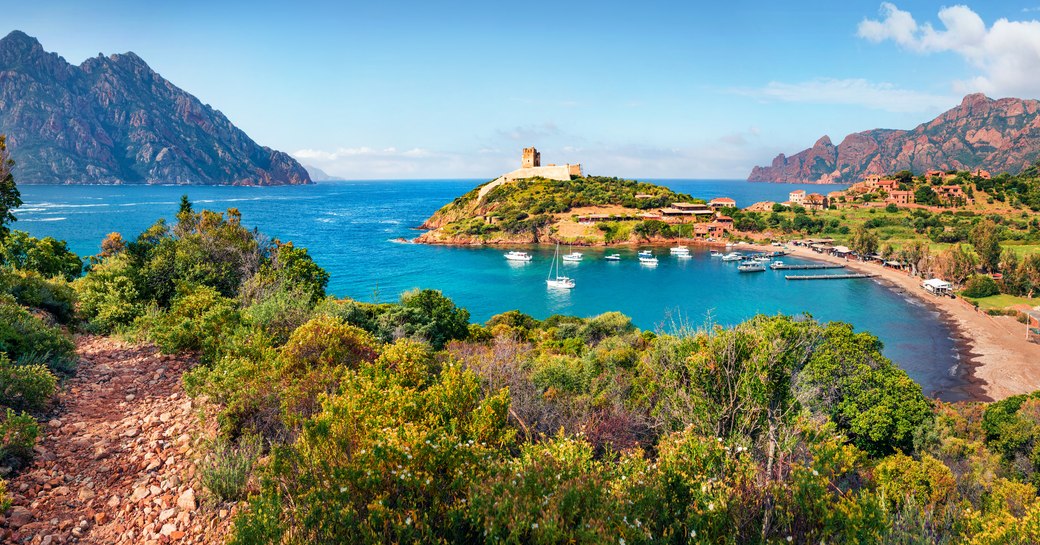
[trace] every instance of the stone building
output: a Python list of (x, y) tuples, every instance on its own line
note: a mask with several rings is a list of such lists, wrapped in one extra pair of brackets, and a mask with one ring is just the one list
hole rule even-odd
[(541, 167), (540, 154), (534, 147), (529, 147), (522, 150), (522, 161), (521, 168)]
[(506, 183), (521, 179), (540, 178), (563, 181), (569, 180), (583, 175), (580, 164), (565, 164), (561, 165), (551, 164), (542, 166), (540, 154), (534, 146), (522, 149), (521, 167), (503, 175), (482, 187), (478, 193), (481, 199), (494, 188)]

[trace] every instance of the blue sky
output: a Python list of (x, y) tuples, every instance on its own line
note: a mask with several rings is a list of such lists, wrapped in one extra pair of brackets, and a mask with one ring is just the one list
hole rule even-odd
[(218, 109), (260, 143), (292, 153), (303, 162), (350, 179), (411, 178), (489, 178), (518, 164), (520, 147), (537, 145), (545, 162), (582, 162), (590, 173), (653, 178), (743, 178), (754, 164), (767, 164), (779, 152), (794, 154), (827, 133), (837, 143), (848, 133), (877, 127), (910, 128), (957, 104), (965, 93), (982, 90), (991, 96), (1040, 97), (1040, 1), (971, 2), (965, 5), (918, 1), (680, 2), (348, 2), (82, 2), (1, 0), (7, 30), (22, 29), (74, 64), (99, 53), (136, 52), (163, 76)]

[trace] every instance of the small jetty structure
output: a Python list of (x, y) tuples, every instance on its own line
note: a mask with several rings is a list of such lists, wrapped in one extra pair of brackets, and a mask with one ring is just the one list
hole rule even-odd
[(790, 264), (775, 262), (770, 267), (774, 270), (813, 270), (836, 269), (841, 269), (847, 267), (841, 264)]

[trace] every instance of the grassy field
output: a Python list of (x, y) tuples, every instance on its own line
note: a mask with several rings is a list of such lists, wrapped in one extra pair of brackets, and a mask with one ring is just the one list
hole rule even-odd
[(1031, 298), (1021, 297), (1004, 294), (1001, 294), (977, 299), (975, 299), (965, 297), (964, 299), (971, 302), (977, 302), (981, 310), (995, 310), (1004, 309), (1014, 305), (1027, 305), (1031, 307), (1040, 306), (1040, 298)]

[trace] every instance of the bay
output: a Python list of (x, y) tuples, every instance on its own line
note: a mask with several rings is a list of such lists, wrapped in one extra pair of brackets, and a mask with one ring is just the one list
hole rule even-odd
[[(113, 230), (133, 238), (160, 217), (173, 219), (180, 196), (186, 193), (198, 209), (240, 209), (244, 223), (270, 236), (305, 247), (331, 275), (329, 293), (365, 301), (392, 302), (406, 289), (436, 288), (470, 311), (473, 320), (480, 321), (513, 308), (542, 319), (554, 313), (588, 316), (615, 310), (630, 316), (641, 328), (667, 331), (677, 326), (733, 325), (759, 313), (809, 314), (818, 319), (844, 321), (876, 335), (885, 343), (884, 352), (920, 383), (928, 394), (951, 400), (967, 398), (967, 370), (959, 364), (951, 331), (934, 312), (904, 294), (896, 293), (871, 280), (787, 282), (779, 272), (739, 274), (733, 265), (709, 257), (706, 251), (695, 250), (693, 259), (681, 261), (663, 254), (657, 267), (639, 266), (631, 249), (609, 250), (623, 254), (622, 262), (604, 261), (602, 249), (584, 249), (585, 261), (564, 268), (579, 286), (571, 292), (547, 291), (544, 281), (552, 250), (533, 249), (534, 261), (521, 265), (504, 261), (501, 249), (426, 246), (396, 242), (419, 234), (415, 227), (444, 204), (478, 184), (479, 180), (338, 181), (295, 187), (103, 186), (20, 186), (23, 200), (15, 227), (39, 237), (50, 236), (67, 241), (71, 249), (83, 256), (99, 252), (101, 239)], [(782, 201), (795, 189), (826, 193), (844, 186), (753, 183), (723, 180), (651, 180), (699, 198), (732, 197), (740, 207), (767, 200)]]

